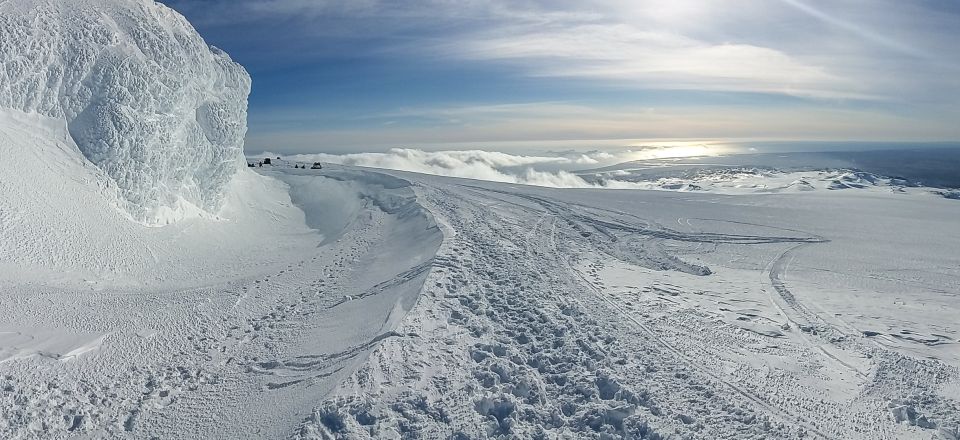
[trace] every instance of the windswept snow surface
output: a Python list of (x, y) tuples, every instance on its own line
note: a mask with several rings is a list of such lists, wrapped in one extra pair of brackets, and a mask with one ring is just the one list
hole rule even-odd
[[(8, 270), (0, 314), (9, 317), (0, 327), (0, 438), (747, 438), (956, 439), (960, 404), (960, 330), (956, 322), (960, 275), (957, 201), (922, 193), (830, 191), (728, 195), (677, 192), (546, 188), (328, 165), (322, 170), (297, 169), (284, 160), (239, 175), (226, 220), (199, 218), (156, 229), (133, 223), (122, 234), (156, 252), (173, 240), (195, 255), (176, 266), (157, 258), (159, 280), (137, 284), (151, 275), (120, 265), (115, 272), (131, 276), (93, 283), (68, 275), (56, 282)], [(23, 132), (0, 130), (11, 141), (33, 139), (46, 153), (32, 173), (50, 168), (73, 179), (85, 178), (64, 132), (43, 134), (44, 119), (22, 114)], [(57, 197), (54, 189), (36, 211), (77, 198), (103, 216), (116, 212), (90, 192)], [(7, 215), (2, 236), (5, 247), (30, 234), (30, 220)], [(139, 244), (122, 251), (135, 259)], [(38, 255), (60, 255), (53, 245)]]
[(121, 207), (139, 221), (161, 224), (206, 212), (215, 214), (224, 202), (229, 183), (241, 165), (250, 79), (244, 70), (221, 51), (207, 46), (190, 24), (176, 12), (151, 0), (7, 0), (0, 3), (0, 107), (61, 119), (83, 156), (102, 170), (115, 187)]
[(445, 236), (419, 302), (396, 331), (402, 336), (383, 341), (368, 361), (305, 419), (298, 438), (731, 438), (956, 439), (960, 420), (960, 331), (956, 320), (960, 288), (959, 203), (920, 194), (815, 191), (810, 193), (723, 195), (670, 192), (552, 189), (396, 173), (414, 184), (420, 199), (441, 225)]
[(752, 191), (722, 196), (724, 181), (701, 191), (681, 192), (546, 188), (390, 171), (330, 165), (321, 170), (295, 169), (286, 160), (252, 171), (240, 166), (248, 77), (227, 56), (205, 45), (181, 16), (148, 0), (0, 0), (0, 153), (8, 169), (0, 175), (0, 426), (0, 438), (268, 438), (736, 438), (951, 439), (960, 438), (960, 305), (960, 203), (949, 196), (914, 190), (894, 191), (895, 182), (849, 173), (819, 180), (812, 191)]

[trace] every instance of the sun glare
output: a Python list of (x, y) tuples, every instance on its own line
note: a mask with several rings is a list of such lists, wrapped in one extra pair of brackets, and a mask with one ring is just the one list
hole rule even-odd
[(706, 156), (715, 156), (729, 153), (734, 150), (730, 145), (707, 142), (683, 141), (671, 141), (667, 142), (662, 142), (644, 143), (636, 153), (636, 158), (633, 160), (654, 159), (661, 159), (695, 157)]

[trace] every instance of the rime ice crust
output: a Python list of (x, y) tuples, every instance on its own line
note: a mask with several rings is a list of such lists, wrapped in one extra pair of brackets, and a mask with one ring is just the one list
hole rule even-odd
[(82, 154), (106, 173), (117, 185), (121, 205), (137, 220), (154, 223), (201, 210), (212, 214), (220, 208), (227, 184), (242, 165), (242, 150), (250, 79), (244, 69), (223, 52), (206, 44), (185, 18), (174, 11), (151, 0), (9, 0), (0, 4), (0, 106), (63, 119)]

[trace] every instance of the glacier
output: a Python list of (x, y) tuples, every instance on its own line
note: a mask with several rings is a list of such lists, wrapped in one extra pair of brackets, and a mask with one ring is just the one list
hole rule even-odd
[(221, 208), (228, 183), (243, 164), (242, 149), (246, 126), (247, 97), (252, 83), (246, 71), (221, 50), (208, 46), (187, 20), (174, 11), (151, 0), (122, 1), (118, 0), (12, 0), (0, 3), (0, 59), (5, 60), (0, 71), (0, 107), (62, 119), (81, 154), (105, 173), (117, 191), (119, 205), (137, 221), (160, 224), (189, 212), (215, 214)]

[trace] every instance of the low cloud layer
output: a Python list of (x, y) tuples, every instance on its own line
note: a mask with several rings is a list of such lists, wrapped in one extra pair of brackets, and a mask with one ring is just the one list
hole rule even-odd
[[(562, 188), (599, 188), (622, 189), (635, 187), (634, 183), (609, 179), (599, 183), (591, 183), (570, 171), (581, 169), (589, 169), (628, 161), (663, 157), (677, 147), (621, 151), (616, 153), (597, 151), (582, 153), (567, 152), (550, 155), (531, 156), (479, 150), (459, 151), (425, 151), (417, 149), (396, 148), (382, 153), (360, 153), (339, 155), (327, 154), (302, 154), (285, 156), (286, 160), (308, 163), (317, 162), (398, 170), (453, 177), (529, 185)], [(683, 147), (688, 152), (707, 152), (706, 147)], [(276, 157), (275, 153), (266, 152), (255, 157)]]

